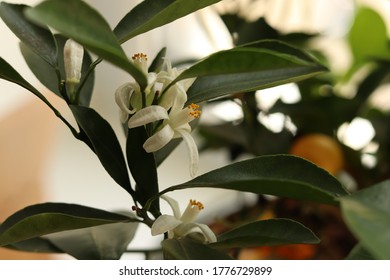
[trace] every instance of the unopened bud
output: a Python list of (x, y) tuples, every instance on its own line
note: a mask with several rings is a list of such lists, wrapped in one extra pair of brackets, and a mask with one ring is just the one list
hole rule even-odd
[(64, 49), (64, 64), (66, 76), (66, 81), (68, 88), (70, 92), (74, 92), (74, 87), (80, 82), (82, 65), (83, 60), (84, 50), (83, 46), (76, 42), (71, 39), (68, 39), (65, 44)]

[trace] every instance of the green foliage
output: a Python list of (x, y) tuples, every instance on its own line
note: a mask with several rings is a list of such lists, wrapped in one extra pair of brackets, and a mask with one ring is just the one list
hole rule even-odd
[(364, 247), (374, 256), (379, 259), (390, 259), (390, 206), (389, 202), (390, 196), (390, 181), (386, 181), (379, 184), (360, 191), (350, 196), (341, 198), (341, 208), (346, 221), (352, 231), (359, 239)]
[(219, 236), (218, 237), (218, 242), (210, 244), (211, 247), (216, 248), (231, 248), (233, 247), (240, 248), (262, 246), (269, 246), (291, 244), (316, 244), (321, 241), (314, 235), (312, 231), (299, 223), (288, 219), (271, 219), (266, 220), (258, 221), (238, 227)]
[(129, 61), (118, 41), (105, 19), (95, 10), (82, 1), (78, 0), (63, 1), (58, 0), (45, 1), (33, 8), (27, 10), (26, 14), (28, 18), (40, 24), (46, 24), (56, 29), (66, 36), (72, 38), (80, 43), (102, 58), (112, 63), (127, 72), (134, 77), (141, 87), (146, 87), (147, 81), (143, 73)]
[(340, 182), (327, 172), (313, 164), (307, 161), (297, 157), (288, 155), (273, 155), (271, 156), (264, 156), (235, 163), (214, 170), (199, 176), (188, 182), (168, 188), (164, 192), (190, 188), (220, 188), (245, 192), (250, 192), (258, 194), (266, 194), (297, 199), (313, 201), (330, 204), (337, 204), (336, 199), (338, 197), (348, 195), (348, 193), (340, 183)]
[(167, 24), (175, 20), (185, 16), (198, 10), (218, 2), (221, 0), (161, 0), (157, 1), (151, 0), (147, 0), (142, 2), (128, 13), (118, 24), (115, 28), (114, 31), (120, 42), (124, 42), (136, 36), (156, 28)]
[[(224, 51), (217, 52), (195, 64), (187, 69), (178, 77), (176, 81), (194, 77), (198, 77), (188, 92), (188, 103), (197, 103), (230, 94), (241, 92), (249, 92), (274, 86), (297, 81), (322, 73), (327, 70), (323, 66), (316, 62), (308, 55), (290, 46), (277, 42), (269, 42), (269, 46), (264, 47), (259, 41), (259, 47), (255, 44), (248, 46), (239, 47)], [(275, 45), (283, 46), (283, 52), (275, 50)]]
[[(216, 188), (286, 198), (318, 204), (328, 204), (335, 209), (341, 209), (343, 218), (360, 243), (349, 254), (347, 259), (390, 258), (389, 181), (378, 183), (388, 176), (389, 167), (387, 154), (390, 148), (388, 113), (371, 108), (367, 102), (380, 85), (387, 83), (389, 52), (387, 34), (383, 19), (375, 11), (365, 8), (359, 11), (348, 36), (354, 62), (344, 79), (366, 64), (370, 64), (368, 74), (359, 81), (354, 99), (347, 99), (338, 93), (337, 81), (341, 78), (331, 73), (317, 77), (328, 71), (326, 58), (319, 55), (321, 62), (307, 51), (306, 41), (316, 36), (312, 34), (282, 34), (268, 25), (264, 19), (249, 23), (232, 15), (225, 17), (231, 31), (237, 32), (240, 45), (214, 53), (194, 63), (176, 77), (171, 73), (163, 72), (168, 84), (162, 93), (152, 85), (140, 68), (129, 59), (120, 44), (139, 35), (169, 23), (219, 1), (215, 0), (145, 0), (128, 12), (113, 30), (99, 12), (81, 0), (46, 0), (34, 7), (1, 2), (0, 17), (20, 40), (20, 48), (27, 65), (42, 84), (66, 101), (78, 127), (73, 127), (35, 86), (28, 82), (4, 59), (0, 57), (0, 78), (25, 88), (46, 104), (70, 130), (75, 138), (89, 146), (113, 180), (126, 191), (135, 204), (128, 207), (136, 213), (128, 216), (80, 205), (57, 203), (48, 203), (29, 206), (10, 216), (0, 225), (0, 245), (17, 250), (66, 253), (78, 259), (120, 259), (132, 240), (140, 222), (151, 227), (160, 214), (160, 197), (166, 193), (186, 189)], [(240, 123), (231, 122), (206, 126), (196, 121), (191, 122), (191, 130), (199, 125), (207, 148), (218, 142), (219, 147), (228, 147), (233, 159), (243, 152), (254, 154), (253, 158), (232, 163), (171, 187), (159, 186), (157, 168), (180, 143), (180, 134), (189, 130), (188, 112), (196, 114), (191, 108), (167, 108), (167, 115), (176, 112), (175, 122), (183, 122), (169, 139), (175, 138), (156, 153), (147, 153), (142, 146), (153, 135), (149, 125), (128, 129), (125, 122), (126, 142), (123, 148), (110, 123), (90, 106), (95, 79), (95, 68), (104, 60), (127, 72), (134, 80), (145, 100), (147, 94), (153, 94), (153, 106), (160, 106), (165, 94), (176, 94), (176, 99), (187, 98), (186, 104), (214, 102), (239, 99), (244, 117)], [(279, 133), (270, 132), (259, 120), (259, 113), (274, 113), (287, 114), (297, 127), (297, 135), (313, 132), (334, 135), (339, 126), (361, 115), (371, 120), (377, 132), (376, 139), (379, 144), (378, 168), (369, 173), (356, 160), (347, 167), (356, 168), (356, 173), (367, 175), (359, 191), (351, 194), (340, 181), (318, 166), (301, 158), (285, 154), (294, 135), (285, 129)], [(165, 259), (232, 259), (225, 251), (232, 248), (294, 244), (318, 244), (321, 238), (304, 225), (293, 220), (280, 218), (238, 224), (219, 234), (215, 243), (205, 244), (198, 242), (194, 236), (204, 233), (205, 225), (179, 220), (177, 203), (163, 197), (172, 207), (176, 215), (170, 219), (184, 228), (195, 226), (200, 232), (181, 231), (176, 227), (168, 232), (175, 237), (164, 239), (160, 245)], [(87, 51), (82, 60), (81, 80), (76, 89), (75, 96), (68, 95), (65, 79), (63, 48), (69, 37), (99, 57), (95, 62)], [(292, 105), (279, 100), (268, 112), (262, 112), (254, 96), (254, 91), (293, 82), (298, 85), (302, 100)], [(163, 46), (147, 70), (157, 74), (170, 69), (165, 69), (166, 50)], [(157, 129), (162, 122), (168, 127), (174, 121), (155, 112), (160, 119), (154, 124)], [(188, 79), (194, 80), (185, 95), (181, 97), (183, 82)], [(361, 155), (359, 151), (351, 151), (344, 147), (345, 153), (356, 159)], [(131, 91), (122, 99), (130, 105), (130, 100), (135, 91)]]
[(51, 243), (62, 250), (62, 252), (66, 253), (80, 260), (114, 260), (119, 259), (126, 250), (129, 243), (133, 238), (136, 232), (139, 223), (129, 222), (131, 223), (115, 223), (67, 231), (60, 232), (47, 236)]
[(63, 231), (113, 223), (132, 221), (129, 217), (97, 209), (79, 205), (59, 203), (45, 203), (29, 206), (19, 211), (12, 215), (3, 222), (0, 227), (0, 246), (3, 246), (33, 238), (52, 233)]

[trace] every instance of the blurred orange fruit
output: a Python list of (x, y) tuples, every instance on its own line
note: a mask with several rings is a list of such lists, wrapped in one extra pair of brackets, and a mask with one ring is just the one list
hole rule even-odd
[(290, 149), (290, 154), (296, 155), (305, 159), (312, 162), (322, 168), (326, 170), (333, 175), (337, 175), (342, 169), (344, 164), (344, 157), (342, 149), (340, 144), (336, 140), (331, 137), (324, 134), (307, 134), (296, 139), (292, 145)]

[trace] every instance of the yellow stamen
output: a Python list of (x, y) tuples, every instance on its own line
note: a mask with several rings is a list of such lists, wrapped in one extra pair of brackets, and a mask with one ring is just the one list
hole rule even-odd
[(193, 103), (189, 105), (188, 104), (188, 109), (190, 110), (189, 114), (193, 117), (195, 118), (199, 118), (201, 114), (201, 110), (197, 110), (201, 107), (198, 105)]
[(145, 60), (146, 62), (147, 58), (147, 55), (143, 53), (137, 53), (133, 55), (132, 58), (133, 60), (137, 60), (140, 61)]
[(198, 207), (198, 210), (203, 210), (204, 208), (203, 204), (201, 202), (194, 200), (191, 199), (190, 202), (191, 207)]

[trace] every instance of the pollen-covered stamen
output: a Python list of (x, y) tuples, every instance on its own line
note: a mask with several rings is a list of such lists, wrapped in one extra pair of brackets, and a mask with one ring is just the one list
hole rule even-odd
[(189, 114), (189, 115), (197, 119), (198, 118), (199, 118), (201, 114), (201, 110), (199, 110), (200, 106), (196, 104), (193, 103), (189, 105), (188, 106), (189, 111), (190, 109)]
[(147, 55), (143, 53), (137, 53), (132, 56), (132, 59), (135, 65), (146, 74), (147, 74)]
[(191, 199), (190, 202), (191, 207), (196, 207), (200, 210), (203, 210), (204, 208), (203, 204), (201, 202), (194, 200)]
[(201, 210), (205, 209), (204, 208), (203, 204), (201, 202), (194, 200), (191, 199), (188, 205), (180, 219), (182, 221), (186, 223), (189, 223), (194, 221), (197, 217)]

